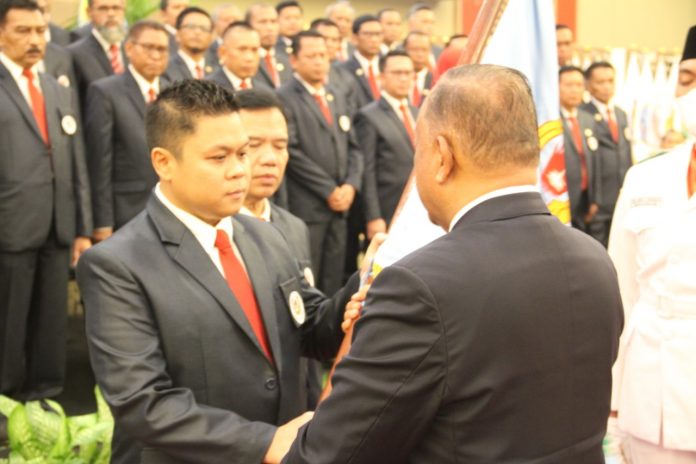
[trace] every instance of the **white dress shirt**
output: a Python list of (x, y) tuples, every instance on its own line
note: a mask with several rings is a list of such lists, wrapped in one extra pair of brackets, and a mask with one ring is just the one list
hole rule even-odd
[(232, 84), (235, 90), (241, 89), (242, 82), (246, 82), (247, 89), (253, 88), (252, 82), (251, 78), (242, 79), (232, 72), (225, 66), (222, 67), (223, 72)]
[(266, 222), (271, 222), (271, 214), (272, 212), (270, 202), (268, 199), (263, 199), (263, 210), (260, 216), (256, 216), (253, 212), (244, 206), (240, 209), (240, 214), (253, 217), (264, 220)]
[(401, 106), (405, 104), (407, 116), (412, 129), (415, 130), (415, 122), (413, 118), (410, 110), (409, 103), (408, 99), (406, 98), (400, 100), (392, 96), (385, 91), (381, 91), (381, 96), (392, 108), (396, 113), (400, 120), (403, 122), (403, 113), (401, 110)]
[(612, 119), (616, 120), (615, 111), (615, 107), (612, 100), (607, 104), (601, 102), (595, 98), (591, 96), (591, 101), (597, 108), (602, 117), (606, 122), (607, 118), (607, 110), (610, 109), (612, 113)]
[[(0, 52), (0, 61), (6, 68), (15, 81), (20, 90), (20, 91), (28, 103), (30, 109), (33, 109), (28, 87), (28, 79), (22, 74), (24, 70), (21, 66), (10, 59), (2, 52)], [(38, 77), (37, 65), (32, 66), (31, 70), (33, 77), (33, 84), (41, 94), (42, 93), (40, 81)]]
[(155, 95), (159, 95), (160, 89), (159, 76), (155, 78), (152, 82), (147, 81), (135, 68), (132, 64), (128, 64), (128, 68), (133, 76), (144, 98), (145, 102), (149, 102), (149, 92), (151, 88), (155, 91)]
[(511, 186), (491, 191), (483, 195), (478, 197), (464, 206), (464, 207), (457, 212), (450, 223), (449, 232), (453, 231), (452, 230), (459, 220), (475, 207), (484, 202), (491, 199), (508, 195), (530, 192), (540, 193), (537, 187), (532, 185), (520, 185), (518, 186)]
[(186, 54), (183, 50), (179, 49), (177, 52), (184, 62), (193, 78), (197, 78), (198, 76), (196, 69), (196, 67), (200, 67), (203, 74), (205, 77), (205, 59), (204, 57), (197, 61), (193, 60), (190, 56)]
[[(366, 78), (369, 76), (369, 72), (370, 68), (371, 68), (376, 79), (380, 76), (379, 68), (379, 55), (375, 56), (372, 60), (369, 60), (356, 50), (353, 54), (359, 63), (364, 73)], [(379, 85), (379, 81), (377, 81), (378, 87)]]

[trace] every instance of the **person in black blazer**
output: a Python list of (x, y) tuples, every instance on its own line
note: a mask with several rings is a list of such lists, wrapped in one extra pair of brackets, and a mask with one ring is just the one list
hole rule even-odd
[(355, 52), (341, 65), (355, 80), (357, 90), (354, 97), (357, 101), (356, 110), (379, 98), (379, 68), (380, 48), (382, 33), (382, 27), (377, 17), (370, 15), (364, 15), (353, 21), (353, 35), (355, 39)]
[(169, 56), (175, 56), (178, 50), (177, 33), (177, 29), (176, 24), (179, 14), (190, 5), (190, 0), (160, 0), (159, 5), (159, 19), (167, 32), (169, 49)]
[(125, 4), (123, 0), (92, 0), (88, 7), (88, 13), (90, 18), (89, 31), (81, 38), (70, 45), (68, 49), (72, 56), (77, 89), (84, 115), (87, 111), (84, 106), (89, 85), (96, 80), (125, 70), (127, 62), (122, 50), (121, 42), (125, 37)]
[(125, 73), (96, 80), (90, 87), (87, 94), (85, 122), (86, 144), (89, 155), (88, 164), (92, 189), (92, 202), (94, 214), (94, 241), (104, 240), (143, 210), (157, 179), (151, 164), (144, 125), (146, 107), (166, 85), (167, 81), (160, 77), (166, 69), (168, 50), (166, 31), (161, 24), (151, 21), (141, 21), (132, 26), (123, 47), (131, 63)]
[(615, 269), (604, 249), (592, 238), (564, 225), (551, 215), (536, 187), (539, 156), (538, 130), (533, 99), (525, 77), (516, 70), (492, 65), (471, 65), (451, 69), (432, 91), (419, 115), (415, 170), (418, 193), (431, 220), (448, 233), (382, 270), (374, 280), (354, 329), (352, 347), (334, 371), (332, 391), (298, 435), (283, 463), (366, 463), (529, 463), (604, 464), (602, 445), (609, 413), (612, 369), (624, 317)]
[(308, 284), (280, 233), (255, 218), (236, 215), (242, 205), (248, 184), (249, 166), (245, 156), (248, 139), (243, 129), (233, 94), (207, 81), (187, 80), (166, 88), (148, 109), (146, 120), (153, 165), (161, 179), (143, 213), (85, 255), (78, 265), (77, 276), (85, 304), (87, 334), (94, 373), (115, 418), (112, 462), (150, 464), (256, 462), (279, 462), (278, 444), (292, 439), (305, 417), (280, 427), (306, 410), (306, 371), (301, 368), (301, 355), (324, 359), (334, 356), (341, 340), (341, 323), (346, 302), (359, 283), (357, 274), (335, 298), (329, 299)]
[[(46, 23), (37, 4), (27, 0), (6, 0), (0, 7), (0, 121), (0, 393), (22, 401), (54, 397), (62, 391), (65, 378), (68, 286), (69, 268), (90, 245), (92, 222), (89, 188), (81, 128), (71, 91), (58, 83), (52, 76), (36, 71), (44, 53)], [(20, 29), (28, 32), (22, 35), (13, 32)]]
[(561, 112), (564, 134), (564, 152), (566, 181), (571, 211), (571, 225), (587, 233), (591, 228), (591, 224), (598, 210), (601, 194), (598, 178), (598, 161), (596, 157), (598, 142), (594, 134), (595, 123), (591, 115), (579, 109), (583, 97), (584, 87), (584, 76), (581, 69), (573, 66), (564, 66), (559, 69), (559, 89)]
[(186, 7), (176, 18), (178, 51), (169, 57), (169, 64), (166, 71), (166, 76), (169, 81), (174, 82), (186, 79), (202, 79), (213, 73), (219, 66), (217, 59), (209, 56), (208, 50), (213, 39), (213, 24), (209, 13), (200, 7)]
[(258, 73), (259, 67), (259, 55), (260, 41), (258, 32), (245, 22), (234, 22), (223, 33), (223, 41), (218, 50), (221, 67), (207, 78), (231, 90), (240, 90), (260, 87), (265, 88), (271, 88), (263, 77)]
[(430, 57), (431, 41), (430, 36), (419, 31), (413, 31), (408, 34), (403, 43), (404, 49), (413, 61), (416, 75), (414, 80), (414, 84), (409, 94), (409, 99), (414, 106), (420, 107), (431, 90), (433, 79), (433, 75), (431, 71)]
[(364, 168), (362, 197), (367, 225), (367, 238), (371, 239), (377, 232), (386, 232), (411, 173), (413, 167), (415, 122), (417, 117), (417, 109), (409, 104), (408, 97), (414, 78), (413, 62), (404, 51), (390, 51), (380, 61), (380, 69), (382, 88), (381, 99), (362, 108), (355, 117), (355, 128), (365, 161)]
[[(417, 31), (424, 33), (432, 40), (435, 36), (435, 21), (436, 23), (435, 13), (432, 7), (425, 3), (415, 3), (410, 8), (407, 15), (409, 33)], [(431, 68), (434, 68), (439, 58), (443, 51), (443, 47), (434, 43), (430, 43), (429, 64)]]
[(328, 69), (328, 55), (325, 66), (318, 66), (310, 56), (314, 54), (326, 56), (326, 46), (323, 37), (315, 31), (304, 31), (294, 38), (291, 61), (297, 76), (283, 86), (278, 92), (288, 118), (290, 159), (288, 164), (287, 179), (289, 210), (307, 223), (310, 231), (313, 268), (317, 276), (317, 286), (328, 294), (335, 292), (342, 285), (346, 240), (346, 215), (361, 187), (363, 168), (363, 156), (359, 149), (344, 96), (324, 84)]
[(292, 77), (292, 70), (289, 61), (288, 55), (284, 47), (277, 48), (279, 36), (278, 15), (275, 8), (271, 5), (267, 4), (253, 4), (246, 13), (244, 20), (259, 32), (261, 46), (259, 50), (261, 60), (260, 61), (259, 73), (262, 78), (266, 80), (268, 86), (274, 88), (278, 88)]
[(588, 232), (607, 247), (615, 205), (626, 173), (633, 163), (631, 146), (627, 115), (622, 109), (614, 105), (613, 100), (615, 86), (614, 81), (615, 72), (611, 64), (607, 62), (598, 62), (592, 64), (585, 72), (587, 87), (592, 97), (590, 102), (579, 106), (595, 118), (595, 135), (599, 144), (597, 151), (597, 167), (601, 192), (601, 198), (598, 202), (599, 209), (594, 218), (593, 224), (588, 228)]
[(43, 61), (44, 72), (52, 76), (62, 85), (66, 87), (72, 87), (77, 97), (77, 90), (75, 87), (75, 76), (71, 54), (64, 48), (51, 42), (46, 44), (46, 49)]

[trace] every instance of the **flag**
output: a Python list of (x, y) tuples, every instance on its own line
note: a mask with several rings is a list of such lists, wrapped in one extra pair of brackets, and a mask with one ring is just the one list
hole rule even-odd
[[(516, 0), (508, 2), (497, 26), (489, 40), (481, 61), (482, 63), (502, 65), (519, 70), (527, 76), (531, 87), (537, 112), (541, 151), (539, 177), (539, 188), (550, 210), (564, 223), (570, 223), (570, 209), (565, 177), (565, 161), (563, 155), (563, 131), (560, 119), (556, 38), (553, 0)], [(414, 182), (410, 181), (406, 189), (406, 199), (401, 211), (392, 222), (388, 238), (376, 253), (374, 269), (378, 271), (444, 234), (443, 230), (430, 222), (426, 211), (418, 197)]]

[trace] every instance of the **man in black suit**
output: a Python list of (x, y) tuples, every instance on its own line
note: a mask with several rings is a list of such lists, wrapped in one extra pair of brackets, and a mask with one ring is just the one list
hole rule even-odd
[(46, 23), (37, 4), (28, 0), (7, 0), (0, 5), (0, 143), (0, 394), (24, 400), (54, 397), (62, 391), (65, 376), (68, 284), (69, 268), (89, 245), (92, 226), (89, 187), (81, 129), (77, 120), (78, 111), (69, 89), (62, 86), (51, 76), (37, 71), (38, 64), (44, 55)]
[(380, 46), (382, 39), (382, 27), (377, 17), (370, 15), (364, 15), (357, 18), (353, 23), (353, 34), (355, 46), (355, 52), (342, 65), (355, 79), (357, 91), (354, 96), (357, 100), (357, 110), (380, 97), (379, 83), (379, 68)]
[(166, 88), (147, 110), (146, 124), (153, 165), (160, 179), (143, 213), (83, 257), (76, 272), (84, 300), (88, 341), (94, 373), (115, 418), (112, 463), (256, 463), (280, 461), (279, 445), (292, 439), (307, 416), (280, 427), (306, 410), (306, 371), (301, 368), (301, 355), (325, 359), (334, 355), (340, 343), (343, 309), (350, 293), (357, 288), (357, 275), (332, 301), (308, 285), (282, 236), (273, 228), (255, 219), (236, 214), (242, 206), (248, 185), (247, 137), (243, 129), (232, 92), (204, 80), (187, 80)]
[(385, 55), (390, 51), (398, 48), (401, 42), (401, 38), (403, 33), (402, 28), (402, 16), (398, 10), (391, 8), (384, 8), (376, 14), (383, 28), (383, 42), (380, 48), (380, 54)]
[(303, 9), (299, 2), (295, 0), (284, 0), (275, 5), (278, 16), (279, 36), (277, 46), (277, 52), (285, 54), (288, 58), (291, 53), (292, 47), (292, 38), (298, 33), (303, 30)]
[(290, 160), (288, 164), (287, 185), (290, 211), (305, 221), (310, 229), (312, 266), (317, 276), (317, 286), (328, 294), (335, 292), (342, 284), (346, 242), (346, 216), (361, 186), (363, 167), (363, 157), (359, 150), (344, 95), (323, 84), (328, 72), (329, 64), (325, 41), (317, 31), (304, 31), (297, 35), (293, 42), (293, 54), (290, 60), (297, 75), (280, 89), (279, 96), (283, 102), (288, 119)]
[(352, 25), (355, 15), (355, 10), (349, 0), (338, 0), (328, 5), (325, 9), (325, 16), (339, 27), (341, 39), (337, 54), (335, 58), (342, 62), (347, 60), (353, 55), (354, 47), (351, 42), (352, 34)]
[(178, 50), (177, 33), (176, 21), (180, 13), (190, 5), (190, 0), (160, 0), (159, 7), (159, 17), (161, 22), (168, 34), (169, 54), (170, 56), (174, 56)]
[(380, 59), (380, 74), (382, 86), (381, 99), (362, 108), (355, 117), (355, 125), (358, 138), (365, 162), (364, 166), (362, 197), (365, 214), (367, 239), (371, 239), (377, 232), (385, 232), (391, 220), (413, 168), (415, 124), (418, 109), (409, 104), (408, 97), (414, 78), (414, 66), (412, 61), (404, 51), (391, 51)]
[(581, 104), (585, 87), (583, 71), (579, 68), (571, 66), (564, 66), (559, 69), (559, 91), (561, 114), (564, 132), (564, 152), (566, 181), (571, 210), (571, 222), (572, 226), (589, 233), (592, 228), (592, 222), (598, 211), (598, 205), (601, 193), (598, 188), (598, 169), (596, 155), (598, 147), (598, 142), (594, 134), (594, 119), (587, 113), (578, 108)]
[[(408, 20), (408, 32), (418, 31), (427, 34), (432, 41), (435, 37), (435, 13), (433, 9), (430, 5), (423, 3), (416, 3), (410, 8), (407, 16)], [(434, 43), (430, 45), (429, 66), (433, 70), (443, 50), (441, 46)]]
[(599, 144), (597, 151), (598, 167), (598, 188), (601, 192), (601, 198), (598, 202), (599, 208), (589, 232), (606, 247), (608, 242), (615, 205), (627, 171), (633, 163), (627, 114), (613, 103), (613, 98), (615, 91), (615, 72), (612, 65), (607, 62), (595, 62), (585, 72), (585, 76), (587, 87), (591, 95), (591, 101), (579, 107), (594, 117), (595, 121), (595, 134)]
[(249, 7), (245, 17), (246, 21), (259, 32), (261, 47), (259, 51), (261, 59), (259, 73), (267, 82), (272, 88), (278, 88), (292, 77), (292, 70), (290, 66), (288, 55), (284, 45), (278, 46), (279, 37), (278, 14), (273, 6), (262, 3), (258, 3)]
[(298, 436), (284, 463), (305, 463), (531, 463), (604, 464), (602, 445), (610, 407), (611, 369), (616, 356), (623, 315), (616, 273), (603, 247), (586, 235), (562, 224), (550, 214), (535, 186), (539, 159), (538, 129), (533, 99), (524, 75), (514, 70), (491, 65), (472, 65), (451, 69), (427, 99), (418, 119), (415, 167), (417, 190), (431, 220), (449, 233), (381, 271), (373, 283), (355, 327), (352, 348), (335, 370), (332, 392)]
[(433, 75), (430, 69), (430, 60), (431, 41), (429, 35), (418, 31), (413, 31), (408, 34), (405, 39), (403, 44), (403, 48), (413, 61), (415, 72), (416, 73), (413, 86), (409, 93), (409, 99), (414, 106), (420, 107), (430, 91), (433, 79)]
[(240, 9), (234, 5), (227, 3), (217, 4), (211, 12), (211, 16), (214, 26), (215, 37), (210, 46), (208, 51), (208, 55), (214, 57), (218, 57), (218, 49), (222, 42), (222, 38), (227, 27), (232, 23), (243, 20), (243, 15)]
[(127, 64), (122, 51), (121, 43), (126, 34), (124, 25), (125, 17), (125, 0), (91, 0), (88, 4), (88, 11), (91, 28), (89, 33), (79, 40), (71, 44), (68, 48), (72, 56), (77, 88), (84, 114), (87, 89), (91, 83), (98, 79), (114, 74), (119, 74), (123, 72)]
[(176, 22), (177, 32), (176, 39), (179, 47), (177, 52), (170, 57), (166, 72), (166, 76), (170, 83), (186, 79), (204, 79), (215, 71), (219, 65), (217, 59), (210, 57), (208, 51), (213, 38), (213, 25), (212, 20), (208, 12), (198, 7), (187, 7), (179, 15)]
[(315, 30), (321, 34), (325, 39), (330, 62), (330, 67), (327, 84), (331, 85), (333, 88), (343, 92), (350, 107), (350, 113), (354, 114), (357, 110), (358, 101), (353, 95), (359, 91), (357, 82), (349, 71), (343, 67), (337, 57), (340, 48), (341, 38), (340, 31), (335, 22), (325, 18), (321, 18), (314, 20), (311, 24), (310, 29)]
[(242, 21), (232, 23), (223, 34), (223, 43), (218, 49), (219, 59), (221, 63), (221, 67), (207, 78), (231, 90), (241, 90), (259, 87), (271, 88), (266, 80), (258, 73), (260, 59), (258, 51), (260, 47), (260, 40), (258, 32), (247, 23)]
[(124, 44), (124, 48), (130, 63), (125, 73), (96, 80), (89, 88), (86, 101), (85, 128), (94, 217), (94, 240), (101, 242), (143, 210), (157, 179), (150, 161), (145, 131), (145, 119), (146, 105), (154, 101), (167, 81), (160, 78), (167, 66), (168, 48), (166, 29), (159, 23), (151, 21), (142, 21), (133, 25)]

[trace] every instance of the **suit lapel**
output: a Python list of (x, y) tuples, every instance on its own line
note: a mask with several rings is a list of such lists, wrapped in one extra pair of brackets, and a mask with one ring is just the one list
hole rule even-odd
[(370, 101), (374, 100), (374, 97), (372, 93), (372, 89), (366, 76), (359, 62), (353, 56), (351, 66), (353, 68), (353, 72), (358, 80), (364, 92), (368, 96)]
[(37, 136), (43, 140), (42, 136), (35, 119), (32, 110), (27, 101), (22, 94), (16, 82), (12, 76), (2, 63), (0, 63), (0, 82), (2, 86), (18, 108), (28, 124), (34, 131)]
[(405, 127), (404, 123), (394, 111), (394, 110), (385, 99), (380, 99), (378, 104), (381, 109), (395, 128), (397, 132), (401, 135), (401, 139), (412, 149), (413, 149), (410, 139)]
[(146, 104), (140, 88), (129, 70), (125, 72), (121, 79), (127, 95), (139, 114), (144, 119), (145, 118)]
[(241, 329), (258, 350), (263, 353), (262, 349), (243, 310), (223, 277), (193, 234), (152, 194), (147, 206), (147, 211), (159, 233), (164, 246), (171, 257), (195, 280), (213, 296), (224, 310)]
[[(92, 55), (95, 56), (99, 64), (105, 72), (109, 75), (113, 74), (113, 69), (109, 57), (104, 49), (90, 31), (89, 35), (88, 44), (93, 50)], [(126, 66), (125, 61), (123, 59), (124, 67)]]
[(270, 284), (271, 280), (266, 267), (265, 261), (259, 249), (248, 236), (242, 223), (237, 220), (233, 220), (234, 226), (234, 240), (243, 258), (262, 316), (274, 359), (278, 372), (281, 372), (281, 365), (282, 357), (275, 305), (273, 297), (273, 290)]
[[(57, 123), (59, 120), (62, 124), (61, 115), (58, 106), (58, 97), (54, 91), (54, 87), (46, 82), (47, 78), (43, 73), (39, 73), (39, 81), (41, 86), (41, 90), (44, 98), (44, 102), (49, 138), (50, 141), (54, 141), (58, 139), (62, 130)], [(53, 163), (57, 162), (54, 158)]]
[(333, 128), (329, 125), (319, 107), (313, 96), (307, 91), (298, 80), (296, 83), (297, 90), (303, 102), (326, 129), (333, 132)]

